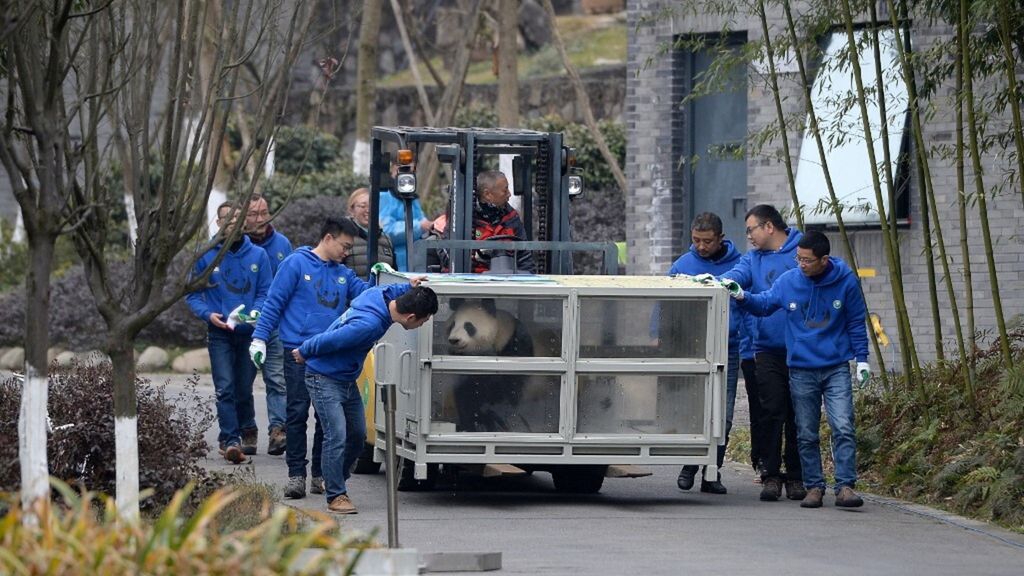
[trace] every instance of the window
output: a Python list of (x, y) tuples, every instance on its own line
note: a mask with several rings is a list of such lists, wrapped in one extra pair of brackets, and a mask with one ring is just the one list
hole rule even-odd
[[(877, 170), (883, 193), (883, 205), (888, 216), (891, 209), (885, 184), (883, 144), (881, 130), (883, 122), (888, 126), (892, 170), (896, 197), (896, 219), (908, 218), (909, 196), (906, 192), (909, 172), (909, 132), (905, 130), (908, 117), (908, 96), (892, 28), (879, 31), (881, 66), (887, 118), (881, 118), (871, 36), (868, 30), (856, 31), (857, 49), (877, 167), (870, 166), (856, 85), (850, 61), (847, 31), (834, 31), (826, 40), (824, 56), (811, 90), (812, 104), (817, 115), (828, 167), (837, 198), (842, 206), (844, 223), (856, 225), (879, 224), (879, 214), (870, 170)], [(817, 146), (809, 119), (800, 150), (796, 179), (797, 196), (804, 209), (805, 224), (836, 224)]]

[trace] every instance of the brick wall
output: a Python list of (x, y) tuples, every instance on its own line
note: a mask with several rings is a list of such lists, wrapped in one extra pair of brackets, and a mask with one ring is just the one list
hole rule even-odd
[[(628, 133), (626, 172), (630, 183), (627, 205), (628, 272), (635, 274), (662, 274), (685, 247), (689, 196), (675, 167), (681, 155), (680, 142), (687, 120), (676, 105), (682, 97), (682, 68), (671, 49), (658, 57), (658, 51), (679, 34), (712, 33), (722, 29), (721, 20), (689, 16), (661, 17), (655, 26), (633, 31), (641, 18), (650, 18), (675, 2), (636, 0), (628, 3), (631, 34), (628, 47), (626, 102), (624, 116)], [(899, 252), (902, 260), (903, 284), (917, 350), (923, 362), (935, 359), (934, 332), (928, 288), (916, 167), (911, 168), (910, 227), (900, 230)], [(989, 219), (995, 246), (995, 259), (1005, 318), (1024, 313), (1024, 239), (1017, 233), (1024, 211), (1018, 186), (989, 198)], [(899, 347), (889, 272), (880, 230), (851, 230), (853, 248), (861, 267), (875, 269), (876, 275), (861, 281), (870, 309), (878, 314), (897, 351)], [(961, 318), (965, 318), (965, 300), (958, 214), (956, 176), (953, 160), (933, 156), (929, 164)], [(787, 209), (792, 203), (778, 140), (773, 147), (747, 159), (748, 206), (766, 202)], [(967, 226), (977, 328), (984, 333), (983, 343), (992, 342), (995, 330), (995, 318), (977, 207), (970, 207)], [(934, 111), (925, 124), (925, 140), (929, 146), (954, 144), (955, 116), (949, 100), (954, 91), (952, 85), (940, 87), (932, 101)], [(751, 133), (777, 120), (774, 100), (766, 79), (752, 71), (749, 76), (747, 125)], [(954, 320), (940, 265), (936, 262), (941, 325), (947, 353), (955, 352)], [(952, 34), (952, 29), (920, 21), (911, 28), (914, 48), (921, 51)], [(804, 104), (796, 73), (779, 79), (786, 114), (801, 110)], [(983, 160), (986, 186), (995, 185), (1012, 161), (1004, 151), (987, 154)], [(759, 41), (763, 34), (758, 20), (748, 20), (733, 27), (746, 32), (750, 41)], [(790, 131), (789, 142), (795, 170), (802, 134)], [(830, 232), (836, 255), (847, 256), (837, 232)], [(974, 194), (972, 173), (968, 164), (967, 194)], [(780, 30), (784, 23), (778, 14), (769, 26)], [(883, 351), (886, 363), (891, 364), (891, 349)], [(988, 86), (976, 86), (982, 93)]]

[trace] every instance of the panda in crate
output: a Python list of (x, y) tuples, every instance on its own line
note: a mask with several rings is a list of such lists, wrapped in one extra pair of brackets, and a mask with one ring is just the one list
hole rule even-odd
[[(453, 298), (449, 301), (452, 312), (446, 331), (449, 354), (469, 356), (501, 356), (534, 357), (534, 341), (525, 325), (511, 314), (497, 308), (493, 299), (472, 300)], [(458, 420), (457, 430), (463, 432), (530, 432), (531, 425), (520, 409), (529, 376), (500, 373), (461, 374), (454, 388), (454, 399)]]

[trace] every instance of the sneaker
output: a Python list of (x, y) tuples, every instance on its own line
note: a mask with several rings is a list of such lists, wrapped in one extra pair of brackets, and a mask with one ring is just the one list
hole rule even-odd
[(778, 477), (765, 477), (762, 482), (762, 490), (760, 494), (760, 501), (777, 501), (781, 495), (782, 483)]
[(310, 483), (310, 494), (323, 494), (325, 491), (325, 484), (324, 480), (322, 476), (312, 476)]
[(284, 491), (284, 497), (291, 499), (300, 499), (306, 497), (305, 482), (305, 476), (290, 476)]
[(802, 500), (800, 506), (803, 508), (820, 508), (823, 504), (823, 499), (824, 489), (819, 487), (815, 487), (806, 491), (806, 495)]
[(835, 504), (838, 507), (854, 508), (863, 506), (863, 500), (850, 486), (844, 486), (836, 493)]
[(241, 464), (249, 460), (238, 445), (231, 445), (226, 447), (223, 454), (225, 459), (233, 464)]
[(808, 493), (801, 481), (793, 480), (789, 480), (784, 483), (787, 498), (791, 500), (802, 500), (806, 497)]
[(249, 455), (253, 455), (257, 453), (257, 448), (258, 430), (254, 428), (251, 429), (243, 430), (241, 437), (241, 449), (244, 454)]
[(679, 473), (677, 480), (677, 485), (680, 490), (689, 490), (693, 487), (695, 476), (697, 471), (696, 467), (684, 466)]
[(270, 428), (268, 436), (268, 455), (280, 455), (284, 453), (286, 449), (286, 433), (283, 427), (279, 426), (275, 426)]
[(709, 493), (722, 495), (727, 494), (727, 489), (721, 482), (720, 477), (718, 480), (712, 481), (702, 480), (701, 484), (700, 491), (704, 493)]
[(352, 503), (347, 494), (341, 494), (333, 499), (328, 506), (328, 510), (331, 512), (341, 514), (354, 514), (358, 513), (357, 509)]

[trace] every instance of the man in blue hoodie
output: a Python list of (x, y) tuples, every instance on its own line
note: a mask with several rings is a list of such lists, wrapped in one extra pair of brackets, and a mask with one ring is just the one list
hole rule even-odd
[[(262, 373), (266, 391), (266, 398), (269, 427), (268, 432), (268, 455), (279, 455), (285, 452), (286, 445), (286, 387), (283, 370), (283, 349), (277, 331), (271, 333), (267, 342), (267, 356), (262, 368)], [(292, 245), (286, 236), (274, 229), (270, 221), (270, 213), (268, 203), (263, 197), (256, 196), (249, 203), (245, 224), (246, 234), (255, 245), (266, 251), (270, 260), (272, 276), (276, 275), (279, 266), (292, 251)], [(242, 449), (247, 454), (256, 454), (257, 430), (242, 430)]]
[(346, 481), (353, 465), (361, 453), (366, 436), (365, 414), (356, 379), (362, 370), (366, 355), (394, 322), (409, 330), (419, 328), (438, 310), (437, 295), (429, 288), (407, 284), (393, 284), (367, 290), (352, 303), (351, 307), (323, 333), (306, 341), (299, 349), (292, 352), (295, 362), (306, 364), (306, 383), (316, 411), (321, 414), (324, 428), (324, 444), (322, 463), (329, 511), (341, 514), (358, 513), (347, 493)]
[[(253, 330), (246, 322), (237, 323), (230, 315), (241, 306), (246, 313), (261, 309), (271, 283), (271, 266), (266, 252), (256, 246), (244, 235), (231, 245), (211, 274), (206, 288), (189, 294), (186, 300), (194, 314), (208, 323), (208, 346), (215, 389), (220, 451), (228, 461), (237, 464), (247, 461), (241, 446), (241, 430), (256, 429), (255, 413), (252, 387), (256, 372), (247, 355)], [(237, 216), (237, 210), (229, 201), (218, 206), (217, 215), (218, 235), (222, 236), (231, 229)], [(192, 277), (199, 277), (210, 266), (221, 249), (220, 244), (210, 250), (197, 261), (192, 272)]]
[(795, 412), (803, 479), (807, 493), (800, 506), (808, 508), (821, 508), (825, 486), (820, 455), (819, 433), (822, 399), (832, 433), (833, 456), (835, 463), (835, 506), (859, 508), (864, 502), (853, 490), (856, 480), (856, 449), (851, 378), (849, 361), (856, 359), (858, 378), (865, 382), (870, 376), (866, 322), (866, 309), (858, 278), (840, 258), (830, 257), (830, 242), (823, 233), (812, 231), (804, 234), (798, 245), (796, 259), (800, 269), (787, 271), (764, 293), (747, 295), (734, 283), (728, 287), (740, 306), (756, 316), (768, 316), (780, 310), (785, 314), (785, 333), (792, 399)]
[[(285, 498), (304, 498), (307, 461), (307, 428), (310, 398), (305, 382), (305, 368), (294, 360), (291, 351), (300, 347), (304, 341), (322, 332), (347, 310), (351, 301), (371, 286), (341, 263), (353, 247), (358, 230), (352, 220), (327, 218), (321, 227), (320, 240), (315, 248), (300, 247), (282, 262), (274, 279), (256, 327), (250, 353), (253, 363), (258, 366), (266, 360), (268, 338), (277, 330), (285, 350), (284, 369), (287, 392), (286, 438), (287, 446), (286, 457), (289, 479), (284, 492)], [(323, 475), (321, 471), (321, 457), (323, 437), (321, 414), (314, 410), (315, 428), (312, 455), (310, 491), (315, 494), (323, 493)]]
[[(722, 221), (715, 213), (705, 212), (696, 216), (691, 225), (691, 244), (688, 251), (678, 258), (670, 268), (669, 275), (685, 274), (691, 276), (706, 274), (717, 276), (732, 269), (741, 257), (732, 242), (725, 238)], [(740, 328), (738, 308), (735, 304), (730, 306), (730, 316), (727, 373), (726, 444), (731, 429), (734, 410), (738, 375)], [(695, 464), (682, 467), (677, 479), (677, 485), (682, 490), (691, 490), (698, 468)], [(702, 478), (700, 491), (716, 494), (726, 494), (728, 489), (722, 484), (720, 472), (717, 479)], [(724, 444), (718, 446), (717, 463), (720, 468), (723, 464), (726, 448)]]
[[(757, 337), (754, 342), (756, 379), (762, 412), (759, 424), (761, 456), (758, 461), (763, 468), (760, 500), (765, 501), (777, 501), (781, 495), (784, 483), (787, 497), (792, 500), (802, 500), (806, 495), (802, 480), (800, 457), (797, 449), (796, 430), (790, 395), (789, 375), (786, 363), (785, 312), (779, 311), (774, 315), (757, 320)], [(735, 281), (744, 290), (754, 293), (766, 292), (783, 273), (796, 267), (795, 256), (801, 233), (788, 227), (779, 212), (773, 206), (761, 204), (754, 207), (746, 215), (746, 233), (752, 247), (737, 263), (733, 269), (723, 274), (721, 278)], [(781, 472), (783, 460), (786, 466), (786, 476)]]

